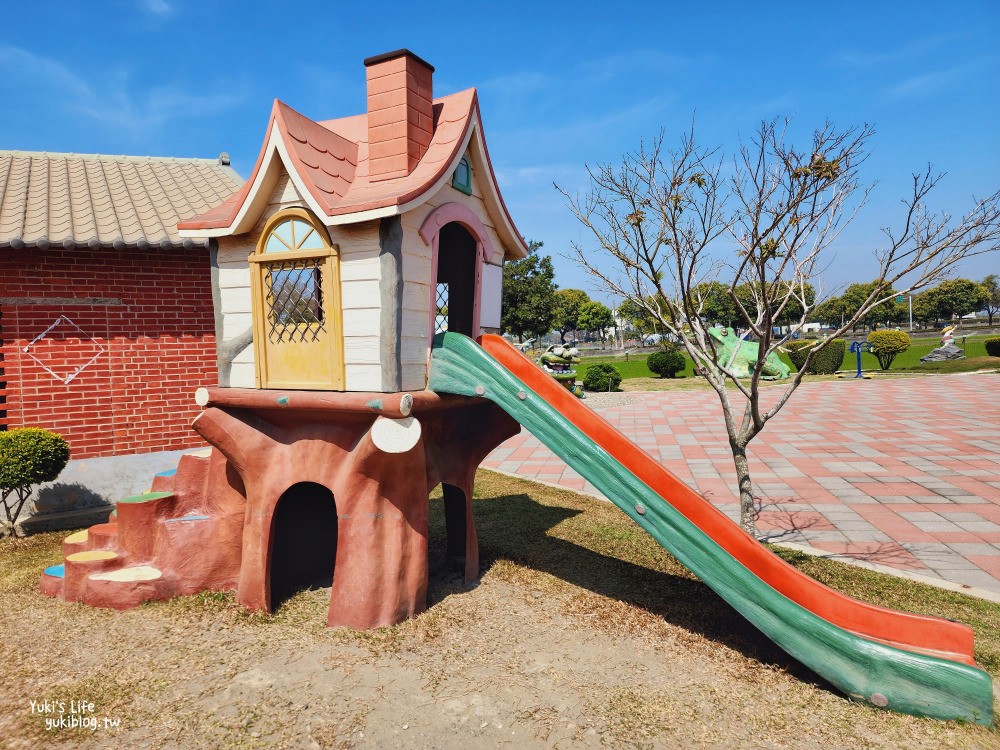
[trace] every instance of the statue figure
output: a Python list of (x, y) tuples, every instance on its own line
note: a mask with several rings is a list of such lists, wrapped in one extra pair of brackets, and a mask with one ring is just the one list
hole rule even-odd
[(577, 371), (571, 367), (580, 363), (579, 351), (574, 347), (565, 347), (561, 345), (551, 345), (538, 357), (538, 362), (545, 371), (577, 397), (582, 399), (586, 397), (582, 387), (575, 383)]
[(953, 344), (954, 340), (954, 334), (955, 326), (951, 325), (942, 329), (941, 346), (944, 347)]
[[(731, 328), (716, 326), (709, 329), (709, 334), (716, 342), (716, 361), (727, 367), (730, 372), (741, 378), (750, 377), (752, 370), (759, 358), (759, 343), (741, 340)], [(771, 352), (766, 358), (762, 371), (762, 378), (766, 380), (778, 380), (788, 378), (790, 374), (790, 368), (779, 358), (775, 352)]]
[(941, 342), (941, 346), (933, 350), (919, 359), (922, 363), (951, 360), (964, 359), (964, 351), (954, 344), (954, 332), (956, 327), (952, 325), (945, 327), (942, 331)]

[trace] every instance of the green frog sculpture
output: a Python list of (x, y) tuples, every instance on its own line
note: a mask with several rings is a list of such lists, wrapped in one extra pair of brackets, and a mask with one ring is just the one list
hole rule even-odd
[[(716, 326), (708, 330), (709, 335), (716, 341), (716, 361), (727, 365), (730, 372), (740, 378), (750, 377), (759, 357), (759, 343), (741, 340), (731, 328)], [(772, 351), (765, 360), (761, 375), (763, 380), (780, 380), (790, 377), (790, 368)]]
[(582, 387), (576, 384), (576, 371), (572, 366), (580, 363), (579, 351), (574, 347), (570, 348), (559, 345), (551, 345), (539, 357), (537, 361), (544, 371), (550, 375), (577, 397), (582, 399), (586, 397)]

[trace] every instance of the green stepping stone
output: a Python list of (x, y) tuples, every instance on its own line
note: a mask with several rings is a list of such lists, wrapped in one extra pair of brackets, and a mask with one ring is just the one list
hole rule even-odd
[(119, 500), (117, 504), (129, 503), (141, 503), (153, 501), (165, 498), (171, 496), (173, 492), (149, 492), (129, 497)]

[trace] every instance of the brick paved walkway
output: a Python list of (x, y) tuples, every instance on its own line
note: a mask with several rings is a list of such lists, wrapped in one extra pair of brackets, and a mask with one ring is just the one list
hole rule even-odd
[[(769, 541), (801, 543), (831, 553), (1000, 593), (1000, 374), (973, 374), (907, 379), (805, 383), (751, 446), (751, 472), (762, 506), (757, 525)], [(733, 518), (738, 517), (734, 470), (716, 393), (709, 391), (629, 394), (631, 402), (597, 409), (603, 416), (692, 487)], [(493, 452), (483, 465), (600, 496), (596, 489), (524, 430)]]

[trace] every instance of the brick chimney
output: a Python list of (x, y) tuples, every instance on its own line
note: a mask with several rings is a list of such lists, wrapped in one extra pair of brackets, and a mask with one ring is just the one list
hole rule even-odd
[(428, 149), (433, 132), (432, 87), (433, 67), (405, 48), (365, 59), (367, 87), (369, 158), (370, 180), (376, 181), (405, 176), (411, 172)]

